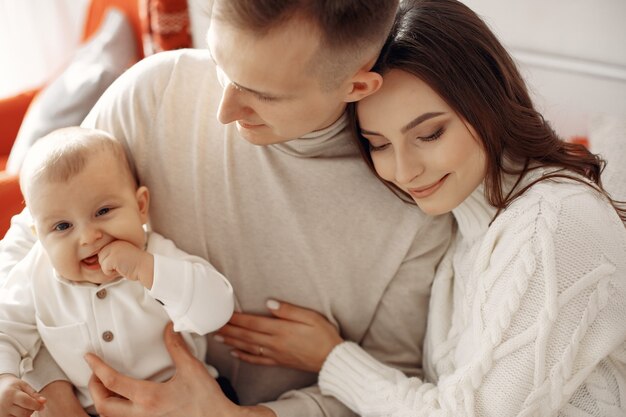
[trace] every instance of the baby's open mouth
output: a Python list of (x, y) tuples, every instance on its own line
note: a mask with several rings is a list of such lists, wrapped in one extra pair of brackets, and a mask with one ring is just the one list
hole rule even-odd
[(99, 269), (100, 267), (98, 259), (98, 254), (94, 254), (94, 255), (88, 257), (81, 260), (82, 264), (89, 269)]

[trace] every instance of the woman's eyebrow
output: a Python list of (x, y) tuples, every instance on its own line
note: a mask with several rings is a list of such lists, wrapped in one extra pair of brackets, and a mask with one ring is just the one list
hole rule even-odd
[(411, 129), (417, 126), (423, 122), (430, 119), (438, 116), (444, 114), (443, 112), (429, 112), (421, 115), (417, 117), (405, 125), (401, 130), (402, 133), (405, 133)]
[[(444, 114), (444, 112), (429, 112), (418, 116), (404, 126), (401, 130), (402, 133), (405, 133), (411, 129), (417, 126), (423, 122), (430, 119)], [(376, 136), (385, 136), (377, 132), (369, 131), (365, 129), (360, 129), (361, 134)]]

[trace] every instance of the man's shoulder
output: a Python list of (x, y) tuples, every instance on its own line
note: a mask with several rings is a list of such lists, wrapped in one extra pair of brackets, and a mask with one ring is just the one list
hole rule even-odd
[(183, 68), (197, 66), (205, 66), (212, 63), (210, 56), (207, 50), (201, 49), (178, 49), (180, 50), (165, 51), (146, 57), (133, 66), (146, 70), (150, 69), (165, 70), (172, 70), (182, 66)]

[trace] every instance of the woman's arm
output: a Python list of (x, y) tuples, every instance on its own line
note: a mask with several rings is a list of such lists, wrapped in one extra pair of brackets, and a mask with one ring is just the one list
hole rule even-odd
[[(626, 337), (626, 290), (623, 277), (626, 268), (622, 250), (626, 247), (623, 229), (616, 228), (620, 224), (591, 225), (580, 209), (584, 200), (567, 204), (561, 200), (554, 208), (544, 202), (510, 215), (508, 225), (504, 214), (481, 247), (476, 265), (467, 281), (467, 311), (456, 311), (457, 328), (431, 354), (438, 377), (436, 383), (426, 383), (418, 378), (409, 378), (397, 370), (384, 365), (354, 343), (341, 343), (334, 348), (325, 360), (318, 380), (322, 393), (334, 396), (363, 416), (416, 416), (511, 415), (556, 412), (568, 404), (569, 399), (596, 367), (617, 349)], [(322, 348), (316, 353), (319, 342), (332, 340), (315, 320), (307, 319), (305, 327), (288, 313), (282, 320), (274, 310), (274, 319), (237, 314), (219, 334), (225, 342), (237, 348), (234, 353), (247, 361), (260, 364), (276, 364), (314, 370), (328, 349)], [(452, 309), (452, 298), (433, 293), (433, 301), (440, 300), (448, 309)], [(626, 377), (614, 368), (609, 379), (618, 378), (620, 384), (626, 384)], [(284, 303), (280, 306), (308, 315), (315, 314)], [(571, 248), (595, 246), (592, 250), (581, 250), (571, 254)], [(603, 212), (607, 207), (594, 207), (592, 212)], [(596, 397), (599, 403), (606, 392)], [(431, 317), (431, 323), (436, 323), (437, 317)]]
[(262, 365), (275, 365), (298, 369), (310, 372), (319, 372), (326, 358), (335, 346), (343, 342), (337, 329), (318, 313), (313, 311), (286, 303), (268, 299), (266, 305), (274, 317), (267, 317), (241, 313), (234, 313), (229, 323), (225, 326), (214, 336), (216, 340), (227, 344), (235, 348), (231, 354), (251, 363)]

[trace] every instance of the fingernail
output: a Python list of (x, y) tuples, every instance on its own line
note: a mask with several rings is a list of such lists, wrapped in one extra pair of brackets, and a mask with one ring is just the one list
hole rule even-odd
[(220, 335), (217, 334), (213, 336), (213, 339), (217, 342), (222, 343), (224, 342), (224, 338)]
[(278, 301), (270, 299), (271, 300), (267, 300), (266, 304), (267, 308), (271, 309), (272, 310), (276, 310), (280, 308), (280, 304)]
[(90, 354), (85, 354), (83, 357), (86, 362), (91, 369), (92, 362), (92, 359)]
[(230, 351), (230, 355), (236, 358), (240, 358), (239, 357), (238, 353), (234, 351)]

